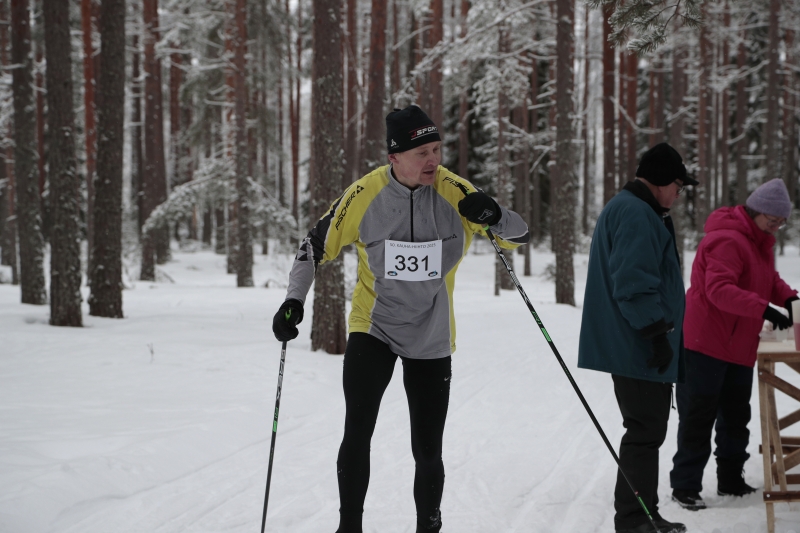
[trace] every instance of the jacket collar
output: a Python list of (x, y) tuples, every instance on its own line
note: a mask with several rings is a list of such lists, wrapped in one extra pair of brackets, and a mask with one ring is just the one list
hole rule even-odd
[(638, 198), (646, 203), (661, 217), (665, 215), (669, 212), (669, 208), (665, 208), (659, 204), (650, 190), (645, 184), (638, 180), (627, 182), (623, 188), (623, 189), (631, 193)]

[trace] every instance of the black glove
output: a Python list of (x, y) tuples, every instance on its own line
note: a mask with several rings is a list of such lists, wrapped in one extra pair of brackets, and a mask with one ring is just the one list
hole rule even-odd
[(784, 330), (792, 326), (792, 320), (784, 315), (779, 311), (768, 304), (763, 316), (764, 319), (772, 323), (774, 329)]
[(664, 374), (669, 367), (673, 357), (673, 352), (666, 333), (661, 333), (652, 338), (652, 344), (653, 356), (647, 362), (647, 367), (652, 368), (658, 368), (658, 374)]
[(789, 314), (789, 319), (793, 322), (792, 302), (796, 301), (800, 299), (798, 296), (792, 296), (786, 300), (784, 307), (786, 308)]
[(277, 340), (281, 342), (285, 342), (295, 339), (298, 335), (298, 329), (295, 327), (303, 320), (303, 303), (296, 299), (287, 299), (280, 307), (273, 320), (273, 331)]
[(459, 214), (471, 222), (485, 226), (491, 226), (498, 223), (502, 215), (501, 211), (496, 201), (488, 195), (480, 191), (476, 191), (466, 196), (458, 203)]

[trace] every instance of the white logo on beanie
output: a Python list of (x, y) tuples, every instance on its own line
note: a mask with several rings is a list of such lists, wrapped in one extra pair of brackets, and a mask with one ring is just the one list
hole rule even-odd
[(396, 147), (397, 145), (397, 144), (394, 140), (393, 138), (391, 141), (391, 147)]

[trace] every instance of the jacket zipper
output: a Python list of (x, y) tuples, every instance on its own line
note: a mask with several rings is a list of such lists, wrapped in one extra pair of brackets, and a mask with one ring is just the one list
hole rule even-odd
[(414, 235), (413, 214), (414, 209), (413, 202), (413, 197), (414, 191), (410, 191), (410, 220), (411, 238), (411, 242), (414, 242)]

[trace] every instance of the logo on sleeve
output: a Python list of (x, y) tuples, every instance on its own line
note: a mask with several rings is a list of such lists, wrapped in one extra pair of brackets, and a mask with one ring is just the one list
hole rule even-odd
[(338, 230), (341, 224), (347, 213), (349, 207), (351, 203), (354, 199), (360, 192), (364, 190), (364, 187), (357, 185), (346, 201), (339, 214), (336, 221), (335, 228)]

